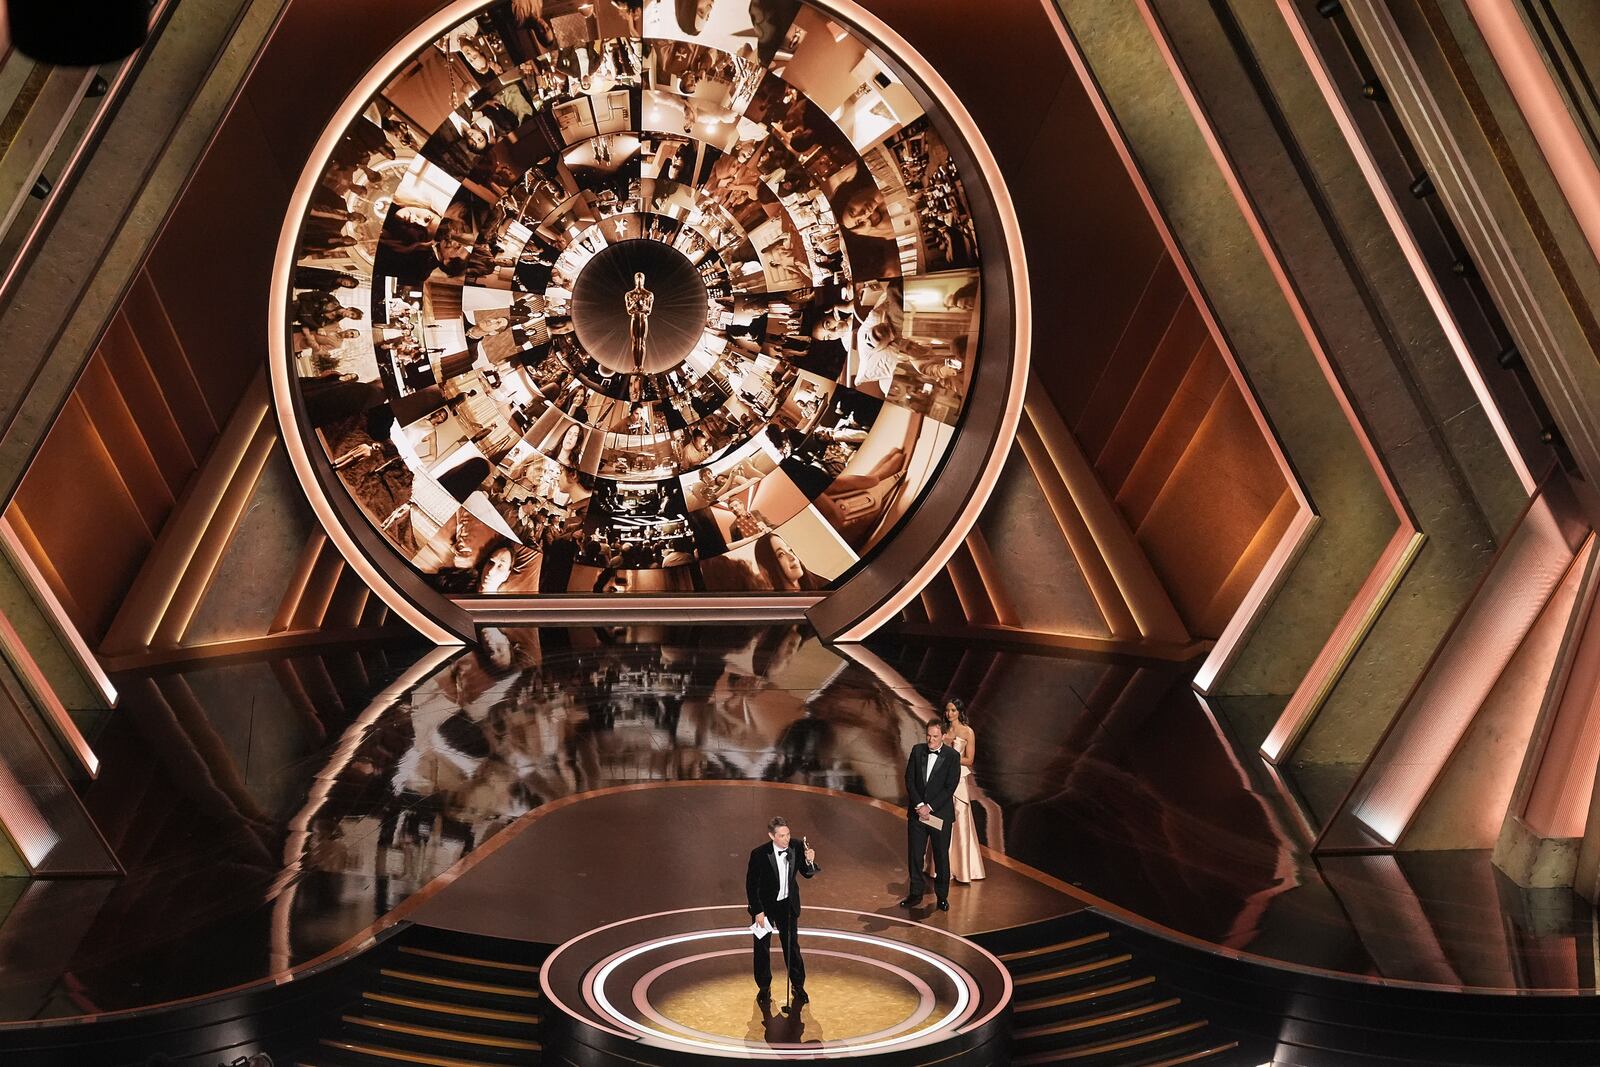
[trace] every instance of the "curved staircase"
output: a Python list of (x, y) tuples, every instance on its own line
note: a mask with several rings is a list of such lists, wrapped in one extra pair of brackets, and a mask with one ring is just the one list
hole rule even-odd
[(510, 940), (474, 936), (423, 926), (411, 926), (372, 953), (361, 999), (341, 1012), (332, 1030), (291, 1059), (304, 1067), (473, 1067), (540, 1063), (539, 1025), (542, 1003), (538, 969), (549, 948)]
[[(326, 1030), (289, 1060), (303, 1067), (485, 1067), (539, 1063), (542, 1002), (538, 971), (550, 947), (412, 925), (367, 955), (360, 995), (335, 1016)], [(1115, 926), (1088, 911), (972, 938), (998, 956), (1013, 976), (1013, 1065), (1064, 1063), (1084, 1067), (1232, 1067), (1258, 1063), (1162, 984), (1118, 938)]]
[(1235, 1040), (1219, 1032), (1161, 984), (1117, 938), (1114, 927), (1088, 911), (972, 938), (999, 956), (1013, 976), (1013, 1065), (1058, 1063), (1097, 1067), (1178, 1067), (1189, 1064), (1223, 1067), (1244, 1063)]

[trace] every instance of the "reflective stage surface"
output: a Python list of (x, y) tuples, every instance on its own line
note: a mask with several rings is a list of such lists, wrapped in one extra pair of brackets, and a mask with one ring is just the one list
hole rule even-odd
[[(77, 1015), (147, 1005), (239, 985), (307, 963), (354, 939), (524, 814), (560, 799), (636, 783), (755, 780), (826, 788), (898, 805), (904, 759), (933, 700), (966, 698), (977, 737), (973, 813), (986, 845), (1154, 922), (1234, 949), (1359, 975), (1489, 988), (1594, 988), (1593, 913), (1568, 893), (1522, 893), (1491, 871), (1486, 853), (1451, 853), (1313, 863), (1275, 786), (1238, 758), (1187, 685), (1186, 668), (910, 644), (880, 644), (856, 661), (793, 628), (491, 631), (474, 650), (355, 644), (290, 658), (198, 665), (181, 673), (117, 679), (125, 698), (94, 742), (105, 770), (83, 795), (129, 873), (124, 879), (41, 882), (0, 891), (0, 1009), (6, 1019)], [(956, 906), (990, 887), (952, 889)]]
[(629, 1061), (648, 1063), (680, 1062), (684, 1053), (731, 1061), (813, 1058), (821, 1054), (862, 1059), (893, 1056), (896, 1063), (947, 1062), (960, 1050), (991, 1041), (1012, 997), (1012, 981), (1000, 960), (972, 942), (909, 920), (841, 909), (806, 907), (801, 918), (800, 940), (806, 967), (809, 1004), (786, 1004), (780, 979), (769, 1004), (751, 996), (749, 916), (742, 907), (704, 907), (642, 916), (589, 932), (559, 947), (544, 963), (540, 978), (551, 1012), (549, 1034), (561, 1057), (584, 1063), (586, 1052), (624, 1052)]

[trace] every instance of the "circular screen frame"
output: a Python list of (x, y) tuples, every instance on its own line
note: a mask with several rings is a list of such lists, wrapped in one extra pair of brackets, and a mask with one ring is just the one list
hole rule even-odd
[(295, 188), (279, 239), (269, 310), (269, 357), (274, 400), (289, 457), (323, 528), (347, 561), (392, 611), (437, 643), (468, 641), (479, 624), (675, 619), (783, 619), (807, 615), (825, 639), (854, 640), (870, 633), (909, 602), (949, 559), (975, 521), (1005, 462), (1022, 412), (1029, 356), (1029, 294), (1020, 230), (1003, 178), (975, 123), (943, 79), (903, 38), (853, 0), (803, 0), (808, 6), (859, 36), (882, 66), (900, 78), (944, 143), (970, 196), (972, 218), (982, 252), (980, 340), (967, 398), (933, 472), (908, 511), (825, 594), (697, 593), (690, 595), (541, 594), (526, 597), (449, 595), (436, 590), (382, 534), (339, 479), (324, 449), (308, 447), (310, 433), (287, 324), (302, 224), (336, 147), (351, 124), (406, 63), (439, 37), (493, 2), (462, 0), (437, 12), (411, 31), (370, 68), (331, 117)]

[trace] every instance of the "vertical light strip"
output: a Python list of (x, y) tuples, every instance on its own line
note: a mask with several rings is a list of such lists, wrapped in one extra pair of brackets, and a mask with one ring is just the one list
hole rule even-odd
[(69, 713), (27, 649), (24, 641), (8, 619), (0, 614), (0, 649), (4, 650), (5, 658), (15, 670), (29, 696), (36, 702), (57, 738), (78, 761), (91, 778), (97, 777), (100, 765), (97, 757), (71, 718)]
[(1266, 605), (1286, 580), (1293, 566), (1307, 546), (1322, 520), (1313, 510), (1302, 506), (1298, 508), (1287, 528), (1224, 628), (1193, 679), (1192, 685), (1199, 694), (1209, 695), (1221, 676), (1233, 662)]
[(979, 527), (974, 526), (967, 538), (967, 547), (999, 624), (1007, 626), (1018, 626), (1018, 617), (1005, 587), (1000, 579), (1000, 570)]
[(1600, 262), (1600, 172), (1553, 81), (1527, 29), (1510, 0), (1466, 0), (1466, 5), (1490, 49), (1499, 68), (1596, 259)]
[(1121, 601), (1143, 639), (1181, 645), (1190, 640), (1190, 634), (1118, 507), (1108, 496), (1087, 456), (1056, 408), (1044, 399), (1040, 390), (1032, 389), (1026, 407), (1028, 421), (1054, 467), (1099, 556), (1104, 563)]
[(1600, 557), (1596, 554), (1594, 533), (1585, 546), (1587, 566), (1560, 670), (1548, 692), (1548, 721), (1536, 734), (1519, 785), (1526, 794), (1513, 800), (1512, 811), (1531, 831), (1545, 838), (1582, 837), (1588, 822), (1597, 767), (1600, 763), (1600, 596), (1596, 596), (1600, 575)]
[(0, 514), (0, 552), (25, 584), (35, 604), (41, 608), (81, 673), (101, 694), (108, 706), (114, 706), (118, 698), (117, 690), (60, 601), (55, 595), (14, 528), (8, 514)]
[(31, 870), (36, 870), (61, 840), (33, 801), (28, 789), (18, 780), (5, 760), (0, 759), (0, 826), (11, 840)]
[(1094, 539), (1076, 506), (1064, 478), (1037, 431), (1031, 415), (1019, 429), (1017, 443), (1072, 555), (1099, 614), (1112, 637), (1135, 641), (1140, 635), (1139, 627), (1123, 598), (1108, 564), (1097, 550)]
[[(1350, 795), (1341, 807), (1385, 842), (1397, 845), (1492, 691), (1569, 576), (1575, 579), (1574, 562), (1578, 558), (1563, 520), (1543, 495), (1533, 504), (1455, 621)], [(1550, 679), (1546, 673), (1530, 684), (1543, 689)], [(1513, 745), (1509, 729), (1501, 743)]]
[(1352, 657), (1418, 552), (1425, 536), (1403, 525), (1393, 535), (1288, 702), (1261, 746), (1261, 754), (1272, 763), (1280, 763), (1298, 743)]

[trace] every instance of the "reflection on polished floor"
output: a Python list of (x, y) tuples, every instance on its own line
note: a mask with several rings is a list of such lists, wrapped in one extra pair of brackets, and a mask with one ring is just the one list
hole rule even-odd
[(1478, 853), (1311, 862), (1282, 795), (1237, 757), (1177, 666), (888, 642), (845, 654), (794, 628), (691, 628), (488, 630), (478, 648), (435, 650), (413, 645), (349, 646), (278, 660), (243, 660), (118, 681), (126, 697), (96, 740), (105, 768), (84, 797), (129, 872), (125, 878), (32, 882), (15, 901), (0, 901), (0, 1011), (7, 1020), (80, 1015), (157, 1003), (246, 983), (307, 963), (348, 943), (521, 816), (558, 799), (634, 783), (745, 779), (820, 787), (898, 804), (903, 761), (933, 700), (966, 698), (977, 734), (978, 827), (989, 847), (1148, 920), (1237, 950), (1358, 975), (1488, 988), (1594, 988), (1593, 913), (1565, 892), (1544, 897), (1511, 889)]
[(1313, 858), (1299, 809), (1253, 751), (1241, 751), (1218, 716), (1189, 688), (1187, 671), (1168, 665), (1106, 662), (905, 644), (879, 650), (919, 690), (967, 698), (980, 739), (977, 778), (1003, 814), (1005, 852), (1144, 919), (1218, 945), (1293, 964), (1366, 977), (1479, 989), (1595, 989), (1596, 911), (1568, 890), (1520, 890), (1491, 866), (1489, 850)]
[(987, 878), (952, 890), (949, 912), (935, 911), (931, 895), (912, 913), (897, 907), (906, 892), (904, 811), (878, 800), (799, 785), (759, 782), (643, 782), (583, 795), (581, 803), (548, 806), (504, 835), (466, 872), (427, 899), (408, 917), (417, 922), (474, 935), (557, 945), (599, 927), (651, 912), (736, 904), (744, 898), (744, 877), (750, 848), (763, 842), (764, 826), (772, 815), (784, 816), (795, 835), (808, 837), (825, 869), (801, 887), (805, 910), (832, 908), (879, 915), (890, 925), (908, 917), (935, 929), (966, 936), (1024, 926), (1081, 910), (1082, 900), (1004, 863), (990, 863)]

